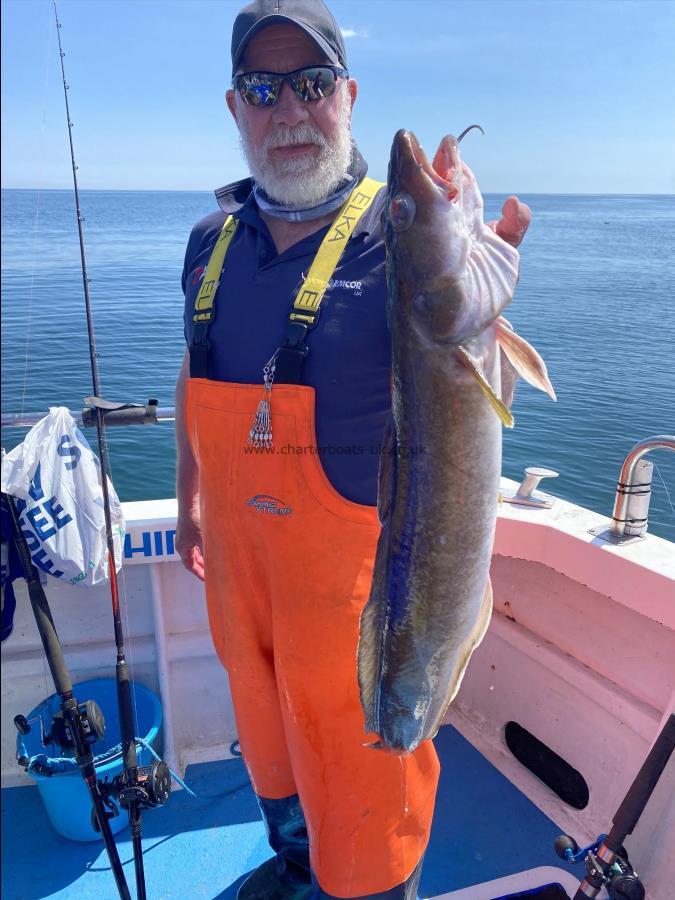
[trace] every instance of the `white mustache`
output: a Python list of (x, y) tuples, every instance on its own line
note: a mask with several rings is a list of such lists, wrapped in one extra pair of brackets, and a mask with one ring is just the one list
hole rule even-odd
[(313, 143), (323, 148), (327, 146), (327, 142), (321, 132), (309, 124), (302, 124), (294, 127), (283, 125), (278, 126), (276, 130), (267, 138), (262, 147), (263, 151), (267, 151), (282, 146), (289, 146)]

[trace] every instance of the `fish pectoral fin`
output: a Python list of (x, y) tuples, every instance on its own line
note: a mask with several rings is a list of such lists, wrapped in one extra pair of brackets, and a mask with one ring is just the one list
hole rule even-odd
[(500, 347), (515, 370), (522, 378), (535, 387), (545, 392), (555, 401), (557, 398), (553, 387), (549, 379), (545, 362), (535, 348), (513, 330), (511, 325), (502, 317), (498, 317), (495, 322), (496, 334)]
[(497, 395), (489, 383), (482, 369), (480, 362), (461, 345), (457, 349), (458, 356), (463, 365), (473, 374), (489, 401), (495, 411), (504, 425), (509, 428), (513, 428), (515, 419), (507, 407)]
[(383, 525), (388, 517), (390, 512), (396, 479), (396, 440), (392, 418), (390, 416), (385, 427), (383, 437), (379, 463), (377, 505), (379, 522)]

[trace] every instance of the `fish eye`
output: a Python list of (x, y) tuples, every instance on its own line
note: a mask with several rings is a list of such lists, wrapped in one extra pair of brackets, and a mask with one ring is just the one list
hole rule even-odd
[(412, 197), (406, 193), (399, 193), (390, 201), (389, 208), (390, 219), (394, 231), (403, 231), (408, 229), (413, 224), (416, 210), (415, 203)]

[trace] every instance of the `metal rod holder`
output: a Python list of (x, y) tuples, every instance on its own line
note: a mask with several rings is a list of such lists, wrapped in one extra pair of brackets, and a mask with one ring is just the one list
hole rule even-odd
[(666, 449), (675, 450), (675, 435), (656, 435), (639, 442), (631, 449), (622, 466), (617, 485), (613, 509), (609, 526), (604, 525), (593, 528), (588, 532), (612, 544), (622, 544), (643, 539), (646, 535), (648, 523), (648, 511), (651, 492), (651, 472), (649, 472), (649, 486), (638, 472), (646, 473), (637, 467), (645, 455), (656, 449)]

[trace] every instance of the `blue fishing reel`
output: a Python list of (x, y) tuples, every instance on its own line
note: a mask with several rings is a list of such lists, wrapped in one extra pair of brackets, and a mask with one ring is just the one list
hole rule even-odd
[(645, 900), (645, 889), (629, 861), (627, 852), (622, 845), (615, 853), (605, 845), (609, 835), (601, 834), (593, 844), (580, 848), (571, 836), (563, 834), (556, 838), (554, 845), (555, 851), (560, 858), (571, 864), (584, 860), (585, 879), (576, 895), (575, 900), (588, 897), (597, 897), (604, 886), (611, 900)]
[(554, 846), (557, 855), (568, 863), (573, 864), (583, 860), (587, 853), (597, 853), (600, 846), (607, 836), (606, 834), (601, 834), (595, 842), (583, 848), (579, 848), (577, 842), (570, 835), (562, 834), (555, 839)]

